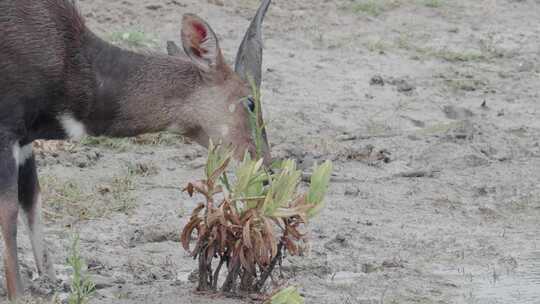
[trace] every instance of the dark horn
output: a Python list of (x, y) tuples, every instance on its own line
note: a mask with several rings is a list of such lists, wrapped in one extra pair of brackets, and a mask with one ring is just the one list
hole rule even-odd
[(271, 4), (271, 0), (263, 0), (247, 31), (239, 48), (235, 63), (235, 70), (238, 75), (247, 81), (251, 79), (255, 82), (256, 86), (260, 89), (262, 70), (262, 49), (263, 45), (262, 40), (262, 23), (269, 6)]

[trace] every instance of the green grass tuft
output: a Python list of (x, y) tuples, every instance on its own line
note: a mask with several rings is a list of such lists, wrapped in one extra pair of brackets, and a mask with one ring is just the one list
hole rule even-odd
[(345, 10), (349, 10), (355, 13), (362, 13), (371, 16), (376, 17), (387, 11), (401, 6), (401, 0), (356, 0), (350, 5), (344, 8)]
[(443, 6), (444, 2), (443, 0), (421, 0), (420, 3), (425, 6), (427, 7), (434, 8), (438, 8)]
[(72, 272), (70, 288), (70, 294), (68, 298), (68, 304), (85, 304), (89, 303), (90, 299), (95, 292), (95, 285), (86, 274), (87, 268), (86, 263), (80, 254), (80, 242), (79, 235), (75, 234), (72, 239), (69, 256), (67, 261), (68, 265), (72, 268)]

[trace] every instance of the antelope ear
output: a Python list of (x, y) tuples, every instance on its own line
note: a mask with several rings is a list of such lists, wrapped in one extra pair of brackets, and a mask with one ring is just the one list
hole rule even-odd
[(173, 56), (177, 56), (181, 54), (181, 51), (179, 47), (177, 46), (175, 42), (171, 41), (167, 41), (167, 51), (168, 55)]
[(235, 70), (238, 75), (247, 81), (251, 78), (255, 83), (258, 88), (260, 88), (261, 82), (263, 49), (262, 34), (262, 24), (266, 13), (271, 3), (271, 0), (262, 0), (260, 5), (243, 39), (238, 51), (235, 63)]
[(204, 71), (208, 71), (215, 68), (218, 64), (221, 53), (218, 42), (217, 36), (206, 22), (197, 16), (192, 14), (187, 14), (183, 16), (182, 25), (182, 32), (181, 32), (183, 48), (187, 56)]

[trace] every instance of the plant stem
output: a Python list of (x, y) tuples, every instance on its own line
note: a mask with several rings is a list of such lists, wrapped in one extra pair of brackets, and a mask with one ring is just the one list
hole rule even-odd
[(278, 243), (278, 248), (276, 256), (273, 258), (270, 264), (265, 270), (266, 271), (262, 272), (260, 278), (256, 284), (254, 289), (256, 292), (260, 292), (264, 286), (268, 278), (273, 271), (278, 261), (281, 260), (283, 247), (284, 245), (282, 241), (280, 241), (279, 245)]
[(254, 290), (253, 282), (255, 278), (253, 274), (249, 271), (247, 269), (243, 269), (241, 276), (241, 280), (239, 289), (241, 290), (239, 291), (250, 292)]
[(215, 271), (214, 270), (213, 281), (212, 288), (214, 291), (217, 290), (217, 287), (219, 275), (223, 264), (224, 264), (225, 260), (225, 258), (221, 258), (219, 263)]
[(234, 257), (232, 263), (229, 268), (229, 272), (225, 281), (223, 285), (222, 286), (222, 292), (233, 292), (235, 287), (236, 280), (238, 276), (240, 269), (240, 262), (238, 257)]
[(212, 285), (211, 278), (212, 273), (211, 268), (211, 261), (208, 261), (206, 251), (208, 250), (208, 246), (204, 245), (202, 249), (200, 250), (198, 255), (199, 265), (199, 282), (198, 291), (209, 291)]

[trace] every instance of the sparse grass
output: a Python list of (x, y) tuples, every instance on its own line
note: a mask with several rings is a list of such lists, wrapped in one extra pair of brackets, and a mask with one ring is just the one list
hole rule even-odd
[(108, 149), (113, 150), (117, 152), (123, 152), (127, 151), (130, 144), (130, 139), (126, 138), (120, 138), (98, 137), (84, 137), (80, 142), (81, 145), (86, 146), (97, 146)]
[(59, 181), (56, 177), (44, 176), (40, 179), (44, 197), (45, 213), (48, 218), (55, 220), (70, 216), (80, 220), (90, 219), (96, 216), (95, 206), (91, 203), (92, 199), (92, 195), (83, 191), (79, 185), (70, 181), (65, 182)]
[(436, 49), (429, 47), (424, 47), (418, 46), (411, 42), (412, 38), (410, 34), (406, 33), (401, 33), (398, 39), (396, 40), (395, 45), (397, 48), (405, 50), (415, 52), (418, 56), (429, 57), (440, 59), (450, 62), (463, 62), (480, 61), (488, 59), (490, 56), (481, 50), (470, 50), (456, 51), (445, 49)]
[(389, 126), (388, 122), (384, 121), (377, 121), (370, 119), (367, 124), (366, 127), (366, 131), (368, 135), (373, 136), (378, 136), (386, 134), (392, 133), (393, 129)]
[[(56, 221), (69, 218), (74, 222), (99, 218), (107, 216), (112, 212), (116, 212), (127, 213), (135, 207), (135, 199), (131, 194), (135, 173), (128, 169), (126, 173), (113, 177), (109, 183), (97, 187), (91, 191), (82, 189), (81, 185), (71, 181), (61, 181), (55, 177), (45, 176), (41, 178), (41, 182), (44, 195), (44, 211), (47, 218), (51, 220)], [(103, 196), (96, 196), (95, 193), (99, 193)]]
[(154, 48), (158, 46), (158, 39), (152, 35), (143, 32), (138, 30), (130, 30), (126, 31), (115, 32), (111, 34), (110, 39), (112, 43), (134, 48)]
[(145, 145), (159, 145), (172, 146), (176, 145), (180, 143), (184, 143), (186, 140), (184, 137), (178, 134), (167, 132), (161, 132), (157, 133), (146, 134), (140, 135), (131, 139), (132, 144)]
[(136, 162), (138, 163), (128, 165), (128, 173), (131, 175), (135, 175), (139, 176), (144, 177), (155, 175), (159, 172), (159, 168), (152, 162)]
[(482, 53), (486, 54), (486, 57), (493, 58), (502, 58), (506, 56), (510, 56), (512, 54), (508, 54), (498, 47), (499, 41), (497, 41), (495, 33), (488, 33), (485, 37), (480, 40), (480, 46)]
[(411, 42), (411, 35), (408, 33), (404, 33), (402, 32), (395, 43), (397, 47), (404, 50), (408, 50), (415, 49), (415, 47)]
[(181, 135), (167, 132), (161, 132), (159, 133), (145, 134), (129, 138), (114, 138), (102, 136), (98, 137), (91, 137), (89, 136), (82, 139), (79, 144), (85, 146), (92, 146), (104, 148), (116, 151), (117, 152), (124, 152), (128, 151), (131, 145), (158, 145), (173, 146), (186, 141)]
[(80, 241), (79, 237), (76, 233), (72, 238), (70, 250), (67, 262), (72, 269), (72, 272), (70, 286), (70, 294), (68, 298), (68, 304), (84, 304), (89, 303), (90, 299), (95, 292), (95, 285), (88, 277), (86, 273), (87, 269), (86, 263), (80, 254)]
[(443, 6), (444, 5), (444, 1), (442, 0), (421, 0), (420, 3), (421, 5), (432, 8), (438, 8)]
[(486, 84), (482, 81), (476, 79), (470, 78), (455, 78), (453, 79), (445, 79), (445, 83), (451, 90), (455, 92), (460, 91), (475, 91), (481, 88), (485, 87)]
[(426, 52), (433, 57), (442, 59), (451, 62), (461, 62), (478, 61), (486, 59), (486, 57), (481, 51), (471, 50), (458, 51), (442, 50), (434, 50)]
[(379, 1), (370, 0), (372, 1), (367, 1), (358, 3), (354, 3), (351, 7), (352, 11), (355, 13), (361, 13), (359, 12), (365, 13), (372, 16), (379, 16), (382, 12), (382, 6), (377, 2)]
[(48, 299), (37, 297), (29, 296), (25, 296), (20, 299), (17, 300), (16, 304), (61, 304), (62, 302), (56, 295), (51, 298), (53, 299)]
[(372, 40), (367, 42), (366, 44), (366, 48), (371, 52), (381, 53), (381, 54), (386, 52), (391, 46), (390, 44), (386, 42), (381, 39), (377, 40)]
[(343, 9), (352, 11), (354, 13), (361, 13), (366, 14), (370, 16), (376, 17), (387, 11), (398, 7), (402, 4), (400, 0), (357, 0), (352, 2), (353, 3)]
[(461, 121), (455, 121), (457, 122), (443, 123), (437, 123), (420, 130), (417, 133), (421, 135), (430, 135), (443, 134), (449, 132), (449, 131), (455, 129), (460, 128), (465, 124)]
[(135, 202), (134, 197), (129, 193), (133, 188), (133, 174), (129, 173), (122, 176), (118, 176), (114, 178), (111, 184), (111, 190), (112, 198), (110, 207), (111, 211), (119, 212), (123, 213), (127, 213), (132, 210), (135, 206)]

